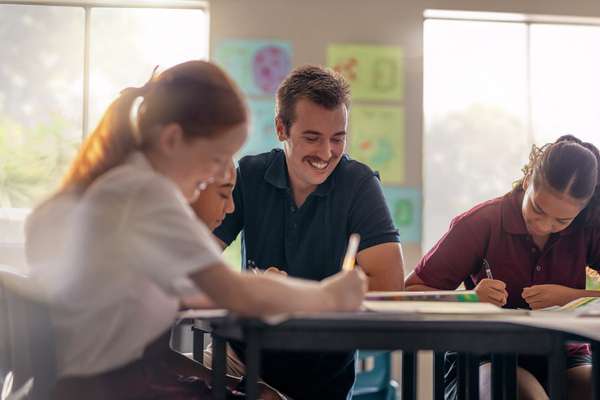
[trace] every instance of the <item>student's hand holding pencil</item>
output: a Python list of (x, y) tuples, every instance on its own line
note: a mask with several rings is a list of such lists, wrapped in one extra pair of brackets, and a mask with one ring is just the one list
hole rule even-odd
[(337, 311), (350, 311), (357, 310), (361, 305), (368, 288), (367, 278), (360, 268), (355, 268), (355, 262), (360, 240), (360, 236), (355, 233), (350, 235), (346, 251), (342, 265), (342, 271), (333, 276), (321, 281), (329, 295), (332, 302), (333, 309)]
[(331, 307), (328, 307), (335, 311), (353, 311), (359, 309), (367, 291), (367, 279), (365, 274), (358, 267), (350, 271), (342, 271), (322, 281), (322, 285), (328, 295)]
[(485, 302), (493, 304), (501, 307), (505, 305), (507, 301), (508, 294), (506, 290), (506, 285), (503, 281), (492, 279), (485, 278), (487, 279), (482, 279), (474, 289), (478, 296), (481, 302)]

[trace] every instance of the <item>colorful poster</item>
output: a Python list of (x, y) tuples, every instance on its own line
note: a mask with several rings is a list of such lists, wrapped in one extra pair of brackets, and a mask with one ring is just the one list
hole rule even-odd
[(399, 187), (384, 187), (384, 193), (395, 224), (399, 231), (402, 243), (420, 243), (422, 230), (422, 199), (421, 192), (415, 188)]
[(383, 184), (402, 184), (405, 179), (405, 145), (404, 122), (404, 112), (401, 107), (383, 106), (353, 106), (350, 112), (350, 156), (364, 163), (380, 173)]
[(291, 69), (291, 46), (290, 42), (271, 40), (238, 40), (224, 40), (216, 48), (214, 56), (215, 61), (229, 73), (246, 94), (256, 96), (273, 95), (281, 82)]
[(247, 155), (253, 155), (268, 151), (276, 147), (281, 147), (281, 143), (277, 138), (274, 120), (275, 116), (275, 103), (274, 99), (262, 100), (256, 100), (250, 99), (248, 103), (250, 111), (250, 130), (248, 140), (240, 152), (240, 157)]
[(402, 100), (404, 88), (403, 75), (403, 53), (402, 48), (395, 46), (337, 44), (329, 46), (327, 56), (327, 65), (345, 76), (351, 86), (353, 100), (393, 100), (398, 101)]

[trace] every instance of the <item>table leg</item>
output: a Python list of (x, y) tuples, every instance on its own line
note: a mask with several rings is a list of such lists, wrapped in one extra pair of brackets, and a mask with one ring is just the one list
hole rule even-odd
[(503, 354), (492, 354), (491, 359), (491, 391), (491, 395), (492, 400), (503, 400), (505, 395), (504, 389), (506, 384), (505, 379), (504, 369), (504, 364), (505, 360)]
[(594, 400), (600, 400), (600, 342), (595, 342), (595, 341), (591, 343), (592, 353), (592, 391)]
[(566, 399), (566, 387), (565, 383), (566, 379), (566, 354), (564, 346), (564, 341), (561, 335), (561, 337), (555, 339), (553, 347), (554, 351), (549, 356), (548, 376), (549, 396), (552, 400), (562, 400)]
[(479, 356), (471, 354), (467, 354), (465, 358), (466, 376), (465, 383), (466, 395), (466, 399), (475, 400), (479, 400)]
[(246, 400), (257, 400), (259, 397), (259, 392), (258, 383), (260, 375), (260, 366), (261, 358), (259, 333), (254, 329), (248, 329), (245, 331), (246, 351), (246, 375), (247, 379), (246, 388)]
[(212, 335), (212, 358), (213, 362), (212, 367), (212, 373), (213, 395), (215, 400), (225, 400), (226, 396), (225, 386), (226, 366), (226, 340), (216, 335)]
[(402, 399), (416, 400), (416, 384), (417, 380), (416, 357), (416, 352), (408, 352), (402, 351)]
[(204, 354), (204, 332), (196, 328), (192, 327), (193, 335), (193, 351), (192, 355), (194, 360), (202, 364), (204, 360), (203, 356)]
[(434, 362), (433, 366), (434, 370), (433, 372), (434, 380), (434, 400), (444, 400), (444, 358), (445, 352), (434, 352)]
[(457, 397), (459, 399), (466, 399), (467, 389), (467, 356), (465, 353), (459, 352), (456, 359), (457, 377), (456, 383)]
[(504, 379), (505, 389), (504, 400), (518, 400), (517, 379), (517, 361), (518, 357), (517, 354), (511, 353), (504, 355)]

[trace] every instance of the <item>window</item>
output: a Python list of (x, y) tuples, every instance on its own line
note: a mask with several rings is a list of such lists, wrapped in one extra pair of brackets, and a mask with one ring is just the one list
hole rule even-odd
[(520, 169), (526, 163), (531, 145), (550, 142), (566, 132), (600, 145), (600, 118), (596, 105), (600, 102), (600, 54), (596, 50), (600, 37), (600, 26), (577, 23), (559, 24), (547, 21), (536, 22), (523, 16), (503, 19), (502, 15), (486, 19), (485, 14), (476, 20), (438, 18), (426, 19), (424, 30), (424, 200), (424, 229), (423, 248), (426, 252), (445, 233), (452, 218), (482, 201), (503, 195), (511, 189), (512, 183), (522, 175)]
[[(0, 0), (0, 46), (3, 55), (0, 70), (0, 245), (23, 247), (23, 221), (29, 209), (55, 188), (83, 137), (99, 120), (102, 112), (124, 87), (144, 84), (157, 64), (163, 69), (189, 59), (208, 59), (208, 16), (203, 2), (168, 0), (157, 6), (140, 6), (140, 2), (134, 3), (111, 3), (111, 7), (104, 7), (101, 2), (74, 4), (62, 2), (53, 5), (47, 1), (31, 5), (13, 4)], [(7, 262), (0, 257), (0, 264)]]

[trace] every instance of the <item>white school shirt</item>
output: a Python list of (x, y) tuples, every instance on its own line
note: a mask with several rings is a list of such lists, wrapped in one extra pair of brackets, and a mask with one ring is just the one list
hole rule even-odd
[(221, 261), (221, 251), (207, 227), (198, 220), (179, 189), (171, 180), (155, 171), (141, 152), (131, 154), (126, 163), (111, 170), (98, 179), (81, 195), (66, 193), (56, 196), (35, 210), (27, 221), (27, 254), (32, 275), (42, 287), (50, 303), (57, 344), (57, 364), (59, 376), (98, 374), (127, 364), (141, 357), (146, 346), (167, 331), (176, 318), (179, 302), (174, 286), (189, 274)]

